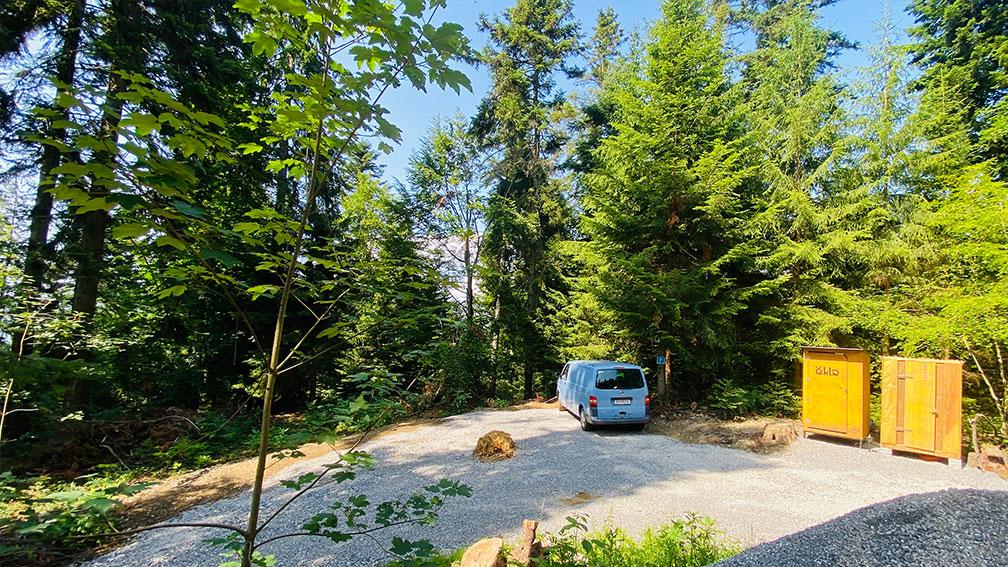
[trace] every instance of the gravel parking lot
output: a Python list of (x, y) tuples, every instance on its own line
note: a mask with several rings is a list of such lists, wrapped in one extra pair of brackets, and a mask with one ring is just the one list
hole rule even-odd
[[(553, 409), (531, 409), (516, 411), (482, 411), (449, 418), (437, 424), (397, 431), (361, 446), (380, 461), (374, 471), (362, 473), (351, 483), (324, 485), (302, 497), (276, 521), (276, 531), (291, 531), (335, 500), (356, 493), (366, 493), (372, 502), (406, 496), (442, 477), (463, 482), (473, 488), (473, 497), (452, 499), (442, 510), (439, 526), (413, 527), (380, 533), (378, 542), (387, 543), (394, 536), (429, 540), (441, 549), (454, 549), (491, 535), (517, 540), (523, 518), (539, 519), (542, 531), (558, 530), (570, 515), (587, 515), (594, 527), (610, 523), (635, 533), (693, 512), (713, 518), (725, 537), (747, 547), (793, 534), (870, 505), (906, 495), (954, 489), (985, 489), (989, 499), (1004, 503), (1008, 497), (1008, 483), (997, 476), (904, 457), (895, 457), (828, 441), (799, 439), (785, 453), (767, 456), (709, 445), (690, 445), (662, 436), (616, 429), (582, 432), (575, 417)], [(222, 558), (201, 539), (223, 535), (212, 530), (162, 530), (141, 534), (129, 544), (88, 564), (94, 566), (217, 566)], [(388, 560), (378, 543), (361, 539), (337, 545), (320, 538), (279, 540), (263, 551), (277, 555), (281, 565), (374, 565)], [(515, 459), (489, 464), (478, 462), (470, 454), (479, 437), (494, 428), (510, 433), (519, 447)], [(248, 493), (189, 510), (178, 521), (240, 523), (249, 498)], [(319, 469), (334, 458), (326, 456), (291, 467), (283, 476), (288, 479)], [(263, 501), (267, 515), (290, 492), (272, 480)]]

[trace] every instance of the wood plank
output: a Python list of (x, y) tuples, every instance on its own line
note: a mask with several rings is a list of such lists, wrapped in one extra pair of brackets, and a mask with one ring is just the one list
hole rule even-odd
[(934, 363), (926, 361), (907, 361), (907, 374), (914, 378), (902, 380), (905, 390), (905, 420), (904, 424), (905, 444), (913, 449), (931, 452), (935, 450), (935, 386)]
[(897, 412), (898, 391), (897, 386), (897, 367), (899, 363), (895, 357), (882, 357), (881, 405), (880, 442), (883, 446), (893, 446), (896, 442)]

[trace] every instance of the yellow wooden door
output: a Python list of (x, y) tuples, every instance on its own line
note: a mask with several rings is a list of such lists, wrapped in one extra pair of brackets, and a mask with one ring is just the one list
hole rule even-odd
[(803, 372), (804, 376), (805, 427), (843, 434), (847, 434), (847, 357), (842, 354), (815, 353), (805, 360)]
[(907, 360), (905, 384), (905, 400), (904, 441), (906, 446), (917, 449), (931, 451), (935, 450), (936, 400), (936, 386), (935, 365), (923, 361)]

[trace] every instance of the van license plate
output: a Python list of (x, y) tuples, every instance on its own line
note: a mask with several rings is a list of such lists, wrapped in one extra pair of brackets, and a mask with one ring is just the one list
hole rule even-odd
[(612, 401), (613, 405), (630, 405), (632, 401), (632, 398), (614, 398), (610, 401)]

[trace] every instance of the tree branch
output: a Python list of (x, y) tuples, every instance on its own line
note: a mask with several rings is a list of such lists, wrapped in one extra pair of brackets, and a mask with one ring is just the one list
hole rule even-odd
[(64, 536), (64, 539), (78, 540), (108, 537), (116, 537), (134, 535), (145, 532), (159, 529), (176, 528), (211, 528), (232, 531), (244, 537), (246, 535), (245, 531), (235, 526), (220, 523), (204, 522), (178, 522), (152, 525), (125, 531), (115, 531), (96, 534), (75, 535), (71, 536)]

